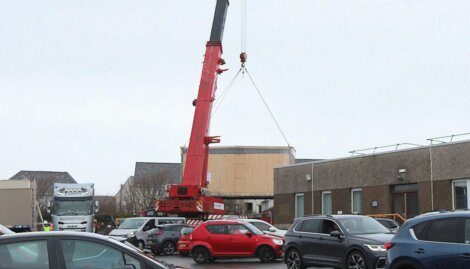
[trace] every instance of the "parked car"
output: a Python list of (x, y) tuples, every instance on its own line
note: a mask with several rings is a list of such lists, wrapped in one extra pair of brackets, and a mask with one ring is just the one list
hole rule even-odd
[(133, 248), (105, 236), (91, 233), (62, 232), (37, 232), (6, 235), (0, 237), (0, 254), (1, 268), (33, 268), (37, 269), (78, 268), (111, 269), (119, 268), (126, 269), (150, 269), (175, 268), (170, 265), (158, 261)]
[(177, 243), (179, 239), (181, 234), (181, 230), (185, 227), (193, 227), (185, 224), (167, 224), (158, 226), (154, 229), (148, 231), (148, 239), (146, 245), (147, 249), (148, 248), (155, 254), (173, 255), (177, 249)]
[(451, 269), (470, 268), (470, 212), (434, 212), (419, 216), (409, 220), (406, 222), (387, 246), (387, 258), (388, 268), (393, 269), (435, 269), (442, 268)]
[(184, 256), (188, 256), (190, 252), (190, 246), (191, 242), (190, 240), (190, 236), (194, 229), (194, 226), (192, 226), (188, 225), (188, 226), (183, 227), (180, 233), (180, 237), (177, 243), (177, 249), (180, 255)]
[(9, 234), (13, 234), (15, 233), (6, 227), (0, 224), (0, 236), (2, 235)]
[(277, 228), (271, 224), (265, 221), (258, 219), (244, 219), (240, 221), (242, 221), (247, 222), (258, 228), (260, 230), (267, 234), (273, 235), (281, 237), (285, 237), (284, 236), (287, 231), (288, 230), (282, 230)]
[(283, 240), (278, 237), (265, 234), (253, 225), (249, 223), (237, 220), (219, 220), (215, 221), (206, 221), (194, 229), (190, 236), (191, 246), (191, 253), (195, 262), (201, 264), (209, 262), (216, 258), (228, 258), (257, 257), (263, 262), (271, 262), (282, 256), (282, 250)]
[(391, 232), (396, 233), (400, 227), (400, 224), (396, 221), (392, 219), (384, 218), (375, 218), (378, 222), (391, 231)]
[(385, 258), (386, 254), (384, 245), (391, 240), (393, 234), (387, 229), (373, 218), (367, 216), (353, 215), (319, 215), (295, 219), (294, 223), (285, 235), (285, 255), (284, 260), (288, 268), (305, 268), (311, 266), (342, 268), (367, 269), (372, 269), (385, 268), (386, 262)]
[(147, 231), (156, 228), (157, 225), (160, 225), (172, 223), (186, 223), (185, 218), (177, 217), (137, 217), (135, 218), (129, 218), (125, 220), (120, 224), (118, 228), (111, 231), (108, 235), (114, 236), (123, 237), (127, 239), (127, 241), (135, 245), (140, 249), (144, 249), (146, 243), (148, 239), (148, 235)]

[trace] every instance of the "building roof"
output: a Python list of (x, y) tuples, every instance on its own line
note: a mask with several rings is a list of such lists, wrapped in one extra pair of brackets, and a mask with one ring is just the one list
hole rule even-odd
[(73, 177), (67, 172), (42, 171), (30, 171), (22, 170), (10, 178), (10, 180), (24, 179), (28, 179), (31, 181), (53, 180), (54, 183), (77, 183)]
[[(293, 147), (283, 146), (211, 146), (209, 149), (209, 154), (288, 154), (295, 155), (295, 150)], [(182, 152), (184, 155), (187, 151), (187, 147), (182, 148)]]

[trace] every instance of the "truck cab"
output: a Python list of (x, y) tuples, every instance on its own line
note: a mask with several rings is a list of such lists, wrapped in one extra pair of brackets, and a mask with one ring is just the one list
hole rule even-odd
[(98, 211), (98, 202), (94, 200), (94, 184), (70, 184), (54, 183), (54, 196), (52, 201), (48, 205), (48, 211), (51, 213), (53, 226), (53, 231), (71, 231), (94, 232), (94, 216)]

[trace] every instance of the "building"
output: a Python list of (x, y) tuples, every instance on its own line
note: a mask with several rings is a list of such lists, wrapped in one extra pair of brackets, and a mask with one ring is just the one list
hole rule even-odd
[(119, 192), (115, 195), (116, 211), (119, 212), (125, 212), (133, 214), (137, 214), (139, 211), (148, 209), (150, 207), (154, 206), (154, 202), (156, 198), (163, 195), (165, 185), (170, 184), (176, 184), (180, 182), (181, 178), (181, 163), (164, 163), (142, 162), (136, 162), (134, 172), (134, 176), (130, 176), (121, 186)]
[[(273, 167), (289, 165), (295, 163), (295, 150), (291, 147), (267, 146), (243, 146), (221, 147), (210, 147), (209, 154), (207, 179), (209, 193), (213, 196), (219, 197), (225, 200), (227, 214), (255, 214), (273, 207), (274, 181), (273, 183), (274, 174)], [(184, 165), (187, 148), (182, 148), (182, 162)]]
[(274, 168), (274, 222), (279, 225), (286, 226), (292, 223), (295, 217), (312, 214), (333, 214), (342, 213), (373, 214), (394, 213), (399, 214), (406, 218), (410, 218), (418, 214), (430, 211), (444, 209), (449, 210), (470, 208), (470, 141), (460, 141), (373, 154), (336, 159), (300, 163)]
[(37, 187), (37, 191), (36, 191), (39, 204), (43, 206), (49, 201), (51, 201), (53, 197), (53, 189), (54, 183), (77, 183), (73, 177), (67, 172), (41, 171), (28, 171), (22, 170), (10, 178), (10, 180), (16, 180), (27, 179), (34, 183), (35, 180)]

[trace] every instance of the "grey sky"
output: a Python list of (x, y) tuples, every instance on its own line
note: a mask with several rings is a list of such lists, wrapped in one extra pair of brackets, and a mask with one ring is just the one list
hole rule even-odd
[[(100, 194), (114, 194), (120, 183), (133, 174), (135, 161), (179, 162), (179, 147), (188, 139), (193, 115), (192, 100), (196, 95), (205, 43), (209, 35), (215, 0), (184, 1), (164, 0), (134, 1), (9, 1), (3, 0), (0, 12), (0, 178), (9, 178), (20, 170), (42, 170), (67, 171), (80, 182), (95, 182)], [(470, 28), (470, 1), (330, 1), (312, 1), (248, 0), (248, 67), (300, 158), (330, 158), (344, 156), (352, 149), (402, 142), (426, 143), (424, 138), (469, 131), (470, 109)], [(212, 122), (212, 135), (222, 135), (222, 145), (286, 145), (246, 78), (235, 85)], [(224, 38), (224, 57), (230, 70), (219, 78), (219, 94), (239, 67), (240, 39), (240, 1), (231, 0)]]

